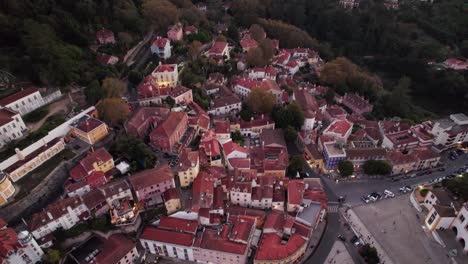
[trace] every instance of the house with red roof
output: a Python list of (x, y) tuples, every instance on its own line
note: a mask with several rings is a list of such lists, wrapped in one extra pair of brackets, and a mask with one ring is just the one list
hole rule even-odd
[(170, 26), (168, 29), (167, 34), (168, 38), (173, 41), (178, 41), (182, 40), (183, 36), (183, 32), (182, 23), (179, 22), (175, 24)]
[(419, 161), (416, 165), (416, 169), (419, 170), (423, 170), (433, 168), (437, 166), (440, 161), (441, 157), (439, 153), (436, 152), (429, 147), (418, 147), (412, 150), (412, 152), (418, 157), (418, 161)]
[(191, 111), (188, 112), (188, 121), (189, 127), (191, 127), (195, 130), (195, 134), (199, 134), (202, 132), (206, 132), (209, 130), (211, 121), (209, 116), (204, 109), (201, 108), (197, 103), (193, 102), (189, 105)]
[(184, 28), (184, 34), (187, 35), (197, 34), (198, 32), (198, 28), (196, 26), (192, 25), (186, 25)]
[(250, 93), (252, 89), (260, 84), (260, 82), (252, 79), (246, 78), (235, 78), (232, 83), (233, 83), (233, 90), (243, 101), (247, 98)]
[(240, 131), (244, 137), (258, 137), (261, 132), (265, 129), (275, 129), (275, 123), (273, 119), (268, 115), (263, 114), (251, 118), (251, 120), (247, 121), (242, 120), (244, 119), (236, 119), (232, 125), (231, 123), (231, 131)]
[(76, 123), (71, 124), (71, 129), (70, 133), (74, 136), (91, 145), (92, 145), (99, 141), (109, 134), (109, 130), (107, 124), (96, 118), (88, 116), (84, 116), (75, 122)]
[(136, 247), (136, 243), (130, 239), (121, 234), (113, 234), (106, 238), (99, 235), (93, 235), (83, 243), (68, 253), (68, 259), (72, 259), (78, 263), (89, 263), (88, 256), (94, 256), (93, 258), (95, 263), (117, 264), (122, 263), (135, 263), (139, 258), (139, 253)]
[(224, 166), (222, 162), (221, 149), (220, 145), (217, 139), (216, 134), (213, 130), (209, 130), (203, 134), (200, 141), (199, 147), (204, 153), (207, 156), (209, 165), (212, 166)]
[(156, 84), (160, 87), (173, 87), (177, 86), (179, 77), (178, 68), (177, 64), (163, 64), (159, 61), (159, 65), (155, 68), (151, 74), (155, 79)]
[(264, 231), (261, 237), (254, 263), (297, 263), (301, 261), (304, 255), (308, 241), (308, 235), (311, 229), (298, 222), (291, 216), (283, 212), (274, 209), (268, 216), (264, 226)]
[(77, 164), (74, 168), (70, 170), (70, 174), (71, 178), (75, 181), (80, 181), (85, 179), (95, 172), (100, 172), (105, 173), (111, 170), (114, 166), (114, 162), (113, 157), (109, 154), (105, 148), (100, 148), (90, 153)]
[(390, 152), (389, 156), (389, 160), (392, 166), (392, 174), (396, 174), (405, 173), (415, 170), (417, 165), (419, 162), (419, 160), (416, 154), (411, 152), (407, 153), (402, 152), (398, 150), (394, 150)]
[(222, 144), (222, 147), (225, 159), (238, 158), (247, 158), (248, 154), (248, 150), (244, 147), (243, 147), (236, 143), (231, 140), (228, 141)]
[(326, 108), (323, 113), (323, 119), (329, 123), (332, 123), (335, 119), (344, 120), (348, 116), (347, 112), (341, 107), (337, 105), (331, 105), (333, 106), (326, 107)]
[(18, 233), (11, 228), (7, 227), (7, 223), (0, 219), (2, 223), (0, 227), (0, 263), (24, 264), (40, 262), (44, 253), (42, 249), (28, 231), (22, 231)]
[(346, 120), (336, 120), (333, 122), (324, 130), (323, 135), (331, 136), (332, 137), (337, 141), (342, 143), (346, 143), (348, 138), (352, 132), (353, 124), (345, 119)]
[(178, 175), (181, 188), (182, 187), (186, 187), (190, 185), (197, 176), (200, 170), (199, 153), (198, 151), (193, 151), (189, 148), (184, 148), (181, 153), (179, 157), (179, 163), (177, 167)]
[(208, 114), (213, 115), (234, 115), (238, 113), (242, 110), (242, 102), (240, 98), (236, 95), (231, 93), (226, 95), (214, 98), (211, 102), (210, 106), (210, 110), (208, 110)]
[(226, 119), (227, 120), (214, 120), (214, 131), (216, 135), (216, 137), (219, 142), (219, 143), (223, 144), (228, 141), (231, 140), (230, 121)]
[(252, 68), (249, 72), (249, 78), (254, 80), (258, 80), (269, 79), (275, 81), (276, 81), (277, 75), (277, 69), (274, 67), (270, 65), (267, 66), (263, 68)]
[(139, 239), (144, 249), (152, 254), (185, 260), (194, 261), (193, 250), (192, 246), (194, 242), (196, 232), (198, 227), (198, 221), (189, 220), (173, 217), (165, 217), (163, 216), (159, 222), (159, 227), (149, 226), (145, 227)]
[(227, 222), (221, 226), (218, 230), (214, 228), (206, 228), (196, 236), (193, 247), (194, 251), (194, 256), (197, 261), (208, 263), (217, 263), (222, 259), (222, 263), (237, 264), (237, 263), (242, 264), (248, 263), (248, 257), (255, 230), (256, 222), (256, 218), (251, 216), (243, 215), (229, 216)]
[(23, 116), (41, 107), (45, 104), (44, 100), (38, 88), (34, 87), (28, 87), (30, 88), (22, 89), (17, 92), (0, 99), (0, 104), (1, 108), (8, 108), (13, 111), (18, 113)]
[(317, 115), (319, 111), (319, 106), (316, 99), (308, 90), (304, 89), (294, 89), (293, 94), (293, 98), (299, 105), (303, 111), (304, 115), (304, 123), (301, 129), (307, 131), (313, 130), (315, 124)]
[(175, 188), (174, 174), (170, 168), (166, 164), (161, 166), (153, 169), (148, 169), (130, 176), (129, 180), (135, 193), (137, 197), (138, 201), (143, 201), (146, 206), (151, 206), (157, 204), (163, 203), (162, 195), (167, 189)]
[(96, 56), (97, 61), (101, 64), (104, 65), (115, 65), (119, 60), (120, 59), (116, 56), (111, 55), (103, 53), (98, 53)]
[(151, 131), (153, 129), (169, 116), (170, 111), (168, 108), (160, 107), (140, 107), (135, 111), (125, 124), (126, 132), (140, 139), (145, 140)]
[(190, 89), (184, 86), (177, 86), (173, 88), (172, 87), (169, 93), (169, 96), (173, 98), (176, 105), (187, 105), (193, 102), (193, 100), (192, 89)]
[(90, 216), (88, 209), (80, 197), (72, 197), (59, 200), (49, 205), (41, 211), (32, 215), (28, 221), (28, 229), (37, 240), (51, 233), (59, 228), (62, 228), (66, 230), (71, 228), (80, 222), (89, 218)]
[(417, 147), (419, 144), (419, 140), (412, 134), (411, 134), (409, 130), (402, 130), (402, 131), (390, 134), (384, 134), (383, 137), (382, 143), (382, 147), (389, 149), (408, 150)]
[(163, 198), (166, 210), (168, 215), (169, 215), (177, 211), (181, 208), (181, 203), (179, 193), (177, 189), (176, 188), (172, 188), (167, 190), (163, 193)]
[(102, 29), (96, 32), (96, 38), (99, 44), (103, 45), (106, 44), (115, 44), (115, 40), (114, 33), (110, 30), (102, 28)]
[(384, 148), (371, 147), (369, 148), (347, 148), (346, 150), (347, 160), (353, 163), (355, 170), (356, 171), (360, 170), (361, 167), (366, 161), (371, 160), (379, 160), (383, 161), (387, 160), (387, 156), (388, 154), (386, 149)]
[(165, 120), (152, 131), (149, 136), (150, 138), (151, 144), (155, 149), (159, 149), (167, 153), (171, 153), (175, 150), (174, 148), (175, 144), (179, 142), (181, 138), (184, 134), (187, 129), (188, 125), (188, 117), (186, 113), (180, 112), (171, 112), (166, 120)]
[(258, 47), (258, 44), (256, 40), (249, 38), (245, 38), (241, 40), (240, 39), (240, 44), (242, 48), (243, 52), (247, 52), (252, 49), (254, 49)]
[(353, 93), (346, 93), (343, 97), (341, 103), (347, 107), (353, 111), (351, 112), (361, 115), (363, 114), (372, 112), (373, 108), (373, 105), (367, 100), (357, 94)]
[(206, 56), (210, 59), (215, 61), (219, 64), (223, 63), (225, 59), (230, 59), (229, 48), (228, 44), (227, 42), (217, 41), (212, 46), (206, 53)]
[(170, 39), (166, 38), (157, 37), (153, 42), (150, 48), (152, 54), (155, 54), (160, 58), (165, 60), (171, 57), (171, 44)]

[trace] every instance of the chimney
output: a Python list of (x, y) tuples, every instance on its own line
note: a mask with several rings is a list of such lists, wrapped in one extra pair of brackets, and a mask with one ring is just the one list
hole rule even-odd
[(15, 151), (17, 156), (19, 160), (24, 160), (25, 158), (25, 157), (21, 151), (20, 152), (19, 148), (15, 148)]

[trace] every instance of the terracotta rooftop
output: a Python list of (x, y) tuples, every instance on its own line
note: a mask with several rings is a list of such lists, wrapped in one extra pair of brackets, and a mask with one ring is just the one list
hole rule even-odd
[(17, 113), (7, 108), (2, 108), (4, 109), (0, 109), (0, 127), (1, 127), (9, 123), (14, 120), (13, 117), (19, 113)]
[(30, 95), (34, 93), (39, 91), (37, 88), (33, 87), (29, 88), (27, 88), (17, 92), (13, 94), (0, 99), (0, 105), (2, 106), (6, 106), (21, 99)]
[(100, 187), (98, 188), (102, 191), (106, 198), (108, 198), (118, 194), (122, 192), (130, 190), (131, 188), (130, 184), (124, 179), (119, 179), (121, 180), (116, 180), (110, 183)]
[(152, 43), (159, 48), (163, 48), (168, 44), (166, 43), (170, 43), (170, 40), (167, 38), (158, 38)]
[(237, 95), (233, 94), (225, 96), (216, 98), (213, 99), (212, 109), (214, 109), (232, 105), (239, 104), (241, 103), (241, 101)]
[(230, 124), (229, 120), (215, 120), (214, 123), (215, 133), (218, 134), (230, 134)]
[(176, 188), (172, 188), (167, 190), (163, 193), (163, 198), (165, 202), (175, 199), (180, 199), (179, 194)]
[[(71, 207), (73, 210), (82, 204), (80, 197), (70, 197), (72, 198), (67, 198), (59, 200), (49, 205), (40, 212), (33, 214), (31, 218), (28, 223), (28, 229), (32, 231), (36, 230), (36, 229), (49, 223), (56, 220), (66, 214), (68, 214), (67, 207)], [(51, 216), (49, 218), (48, 212)]]
[(150, 136), (160, 136), (169, 137), (176, 132), (177, 128), (182, 122), (183, 118), (187, 118), (187, 114), (183, 112), (171, 112), (168, 118), (161, 123), (158, 127), (151, 132)]
[(265, 147), (282, 147), (286, 148), (286, 143), (284, 138), (284, 134), (283, 130), (277, 129), (274, 130), (270, 129), (264, 129), (260, 134), (260, 140), (261, 140)]
[(342, 137), (343, 137), (352, 129), (353, 125), (353, 124), (346, 120), (336, 120), (328, 126), (324, 132), (324, 134), (331, 133), (337, 134)]
[(177, 70), (177, 65), (175, 64), (161, 64), (160, 66), (159, 64), (153, 72), (154, 73), (155, 73), (173, 72)]
[(255, 259), (256, 260), (274, 261), (274, 260), (278, 261), (287, 258), (293, 254), (308, 241), (298, 234), (293, 234), (286, 243), (282, 243), (282, 238), (278, 235), (274, 233), (270, 233), (268, 234), (263, 234), (260, 243)]
[(391, 152), (389, 158), (390, 160), (393, 165), (399, 165), (417, 162), (418, 160), (417, 156), (415, 154), (411, 153), (407, 154), (403, 154), (403, 153), (397, 150), (395, 150)]
[(227, 42), (215, 42), (211, 48), (210, 47), (209, 53), (215, 55), (221, 55), (224, 50), (227, 46), (228, 45)]
[(289, 182), (287, 187), (288, 193), (288, 203), (297, 205), (301, 204), (303, 198), (305, 187), (305, 185), (303, 181), (294, 180)]
[(413, 152), (419, 159), (420, 160), (426, 160), (440, 158), (440, 155), (428, 147), (419, 147), (415, 149), (414, 148)]
[(348, 148), (346, 149), (347, 159), (350, 160), (381, 160), (386, 158), (387, 154), (386, 149), (382, 148)]
[(113, 159), (111, 155), (109, 154), (105, 148), (100, 148), (95, 151), (90, 153), (84, 158), (72, 169), (70, 171), (70, 176), (76, 181), (88, 176), (91, 172), (95, 170), (93, 164), (99, 164), (107, 162)]
[(196, 166), (199, 162), (199, 155), (198, 151), (190, 151), (192, 150), (188, 148), (184, 148), (186, 149), (183, 149), (179, 157), (180, 160), (178, 165), (179, 171), (186, 171), (190, 168), (192, 168)]
[(102, 125), (105, 125), (105, 123), (95, 118), (91, 117), (86, 117), (86, 116), (79, 120), (80, 121), (76, 124), (75, 128), (80, 130), (86, 133), (88, 133), (92, 131), (98, 127)]
[(101, 190), (97, 189), (94, 189), (87, 193), (82, 196), (83, 202), (89, 210), (91, 210), (95, 208), (99, 205), (105, 202), (105, 197)]
[(224, 152), (226, 155), (227, 156), (236, 151), (247, 154), (248, 152), (249, 151), (245, 148), (241, 146), (236, 143), (235, 143), (231, 140), (232, 141), (228, 141), (222, 145)]
[(161, 216), (159, 223), (158, 228), (166, 230), (176, 231), (179, 232), (195, 234), (197, 230), (198, 226), (198, 221), (192, 220), (188, 220), (180, 218), (167, 216)]
[(130, 251), (136, 247), (136, 243), (128, 238), (121, 234), (113, 234), (107, 239), (105, 239), (102, 250), (97, 254), (96, 259), (96, 263), (119, 263)]
[(137, 191), (163, 182), (172, 180), (174, 179), (174, 175), (172, 171), (168, 165), (163, 165), (157, 168), (148, 169), (133, 175), (128, 178), (135, 191)]
[(141, 233), (140, 239), (163, 242), (175, 245), (179, 245), (188, 247), (192, 246), (195, 237), (194, 234), (186, 233), (179, 232), (171, 230), (166, 230), (150, 226), (148, 226), (143, 229), (142, 235)]

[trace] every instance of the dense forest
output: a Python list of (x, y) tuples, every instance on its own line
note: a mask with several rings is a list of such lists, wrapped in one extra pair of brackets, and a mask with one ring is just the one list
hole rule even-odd
[(362, 1), (359, 8), (352, 10), (345, 10), (338, 5), (336, 1), (320, 0), (234, 0), (231, 9), (233, 15), (241, 26), (267, 21), (280, 21), (291, 24), (304, 30), (320, 43), (321, 55), (327, 59), (344, 56), (368, 70), (379, 74), (387, 90), (391, 90), (402, 85), (402, 77), (408, 88), (413, 101), (433, 111), (445, 114), (450, 111), (468, 111), (468, 73), (448, 70), (438, 70), (426, 64), (431, 61), (442, 61), (448, 58), (468, 58), (468, 3), (463, 0), (451, 0), (430, 2), (401, 0), (399, 10), (388, 10), (383, 4), (383, 0), (372, 0)]
[[(348, 75), (356, 76), (377, 75), (386, 93), (381, 94), (381, 90), (366, 87), (359, 89), (361, 78), (337, 84), (324, 82), (334, 87), (336, 92), (357, 91), (376, 101), (377, 117), (395, 114), (405, 117), (424, 108), (441, 115), (453, 111), (468, 111), (468, 73), (432, 67), (427, 63), (433, 61), (440, 62), (448, 58), (468, 58), (468, 4), (463, 0), (450, 0), (429, 2), (402, 0), (398, 10), (385, 9), (382, 0), (362, 0), (359, 8), (352, 10), (342, 9), (336, 0), (232, 0), (230, 9), (227, 13), (223, 11), (221, 0), (41, 0), (5, 0), (0, 2), (0, 69), (12, 73), (19, 82), (30, 82), (40, 85), (64, 87), (69, 84), (87, 86), (94, 80), (101, 82), (106, 77), (119, 76), (127, 67), (120, 63), (113, 66), (101, 66), (96, 59), (96, 53), (90, 49), (95, 43), (95, 32), (103, 28), (112, 29), (117, 39), (117, 45), (98, 47), (103, 51), (122, 57), (124, 53), (152, 30), (160, 31), (176, 20), (199, 26), (203, 31), (197, 36), (202, 43), (206, 42), (213, 24), (226, 22), (230, 28), (226, 36), (232, 41), (236, 41), (238, 28), (258, 24), (262, 26), (271, 38), (279, 39), (282, 47), (312, 47), (320, 52), (321, 57), (332, 62), (328, 67), (328, 73), (347, 65), (348, 61), (336, 58), (346, 57), (362, 69)], [(209, 11), (202, 15), (193, 4), (205, 2)], [(395, 108), (404, 109), (398, 112)]]

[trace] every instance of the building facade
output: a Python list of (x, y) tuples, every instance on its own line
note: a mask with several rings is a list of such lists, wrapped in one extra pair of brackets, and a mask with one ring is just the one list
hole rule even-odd
[(10, 142), (22, 138), (27, 129), (25, 124), (19, 113), (13, 111), (7, 108), (2, 108), (4, 109), (0, 109), (0, 148), (6, 145)]
[(6, 173), (2, 172), (0, 172), (0, 207), (8, 202), (8, 199), (12, 198), (15, 193), (15, 188), (13, 184), (11, 182)]
[(8, 96), (0, 99), (0, 106), (3, 108), (8, 108), (16, 112), (23, 116), (43, 106), (45, 103), (42, 96), (37, 88), (28, 88)]

